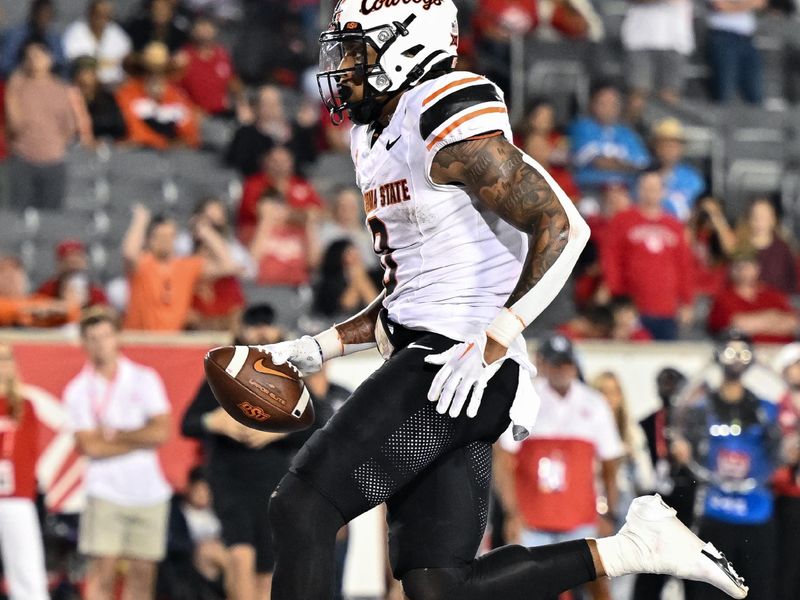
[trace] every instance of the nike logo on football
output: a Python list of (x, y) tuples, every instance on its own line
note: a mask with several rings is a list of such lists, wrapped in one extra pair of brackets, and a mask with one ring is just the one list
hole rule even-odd
[(401, 135), (393, 141), (387, 141), (386, 146), (387, 150), (391, 150), (392, 147), (401, 139), (402, 135)]
[(268, 374), (273, 375), (284, 378), (294, 381), (294, 378), (283, 373), (267, 367), (263, 363), (264, 359), (260, 359), (254, 363), (253, 367), (256, 371), (264, 374)]
[(412, 349), (410, 348), (422, 349), (431, 351), (434, 349), (433, 348), (416, 344), (414, 341), (407, 346), (407, 348)]

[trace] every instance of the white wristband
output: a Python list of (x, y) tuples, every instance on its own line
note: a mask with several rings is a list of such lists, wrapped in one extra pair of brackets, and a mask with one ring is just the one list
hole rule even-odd
[(515, 338), (526, 328), (526, 324), (521, 317), (508, 308), (503, 308), (488, 327), (486, 333), (488, 337), (494, 340), (506, 348), (510, 347)]
[(332, 327), (318, 334), (313, 338), (319, 346), (321, 353), (323, 362), (344, 355), (344, 345), (338, 332), (335, 327)]
[(353, 344), (344, 344), (338, 331), (335, 326), (320, 333), (313, 337), (319, 347), (323, 362), (335, 358), (348, 355), (375, 347), (376, 342), (372, 342)]

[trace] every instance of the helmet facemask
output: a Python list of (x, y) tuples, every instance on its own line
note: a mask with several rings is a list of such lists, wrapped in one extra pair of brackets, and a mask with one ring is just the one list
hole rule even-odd
[[(323, 33), (320, 38), (320, 56), (317, 82), (322, 100), (329, 112), (333, 123), (338, 124), (343, 120), (343, 114), (346, 110), (356, 124), (367, 124), (376, 120), (387, 102), (410, 86), (413, 81), (410, 77), (398, 87), (392, 85), (392, 79), (384, 70), (380, 63), (382, 56), (398, 37), (408, 34), (407, 26), (414, 18), (413, 14), (405, 23), (396, 23), (364, 30), (356, 22), (348, 22), (343, 29), (337, 24), (330, 30)], [(339, 84), (346, 76), (355, 84), (362, 86), (362, 99), (355, 101), (350, 100), (350, 88)], [(340, 68), (346, 57), (351, 57), (353, 66)], [(369, 47), (375, 51), (375, 63), (369, 63)]]

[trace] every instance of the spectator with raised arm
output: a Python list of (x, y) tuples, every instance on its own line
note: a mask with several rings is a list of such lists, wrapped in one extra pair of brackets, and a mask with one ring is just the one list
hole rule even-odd
[(660, 174), (654, 170), (640, 176), (638, 188), (638, 204), (626, 211), (617, 214), (610, 223), (601, 252), (601, 261), (606, 284), (612, 296), (630, 296), (640, 313), (642, 324), (656, 340), (673, 340), (678, 337), (679, 327), (688, 325), (692, 318), (693, 287), (692, 260), (682, 224), (663, 210), (663, 184)]
[(697, 200), (706, 188), (706, 184), (698, 170), (684, 161), (683, 157), (685, 146), (685, 132), (682, 124), (677, 119), (667, 118), (656, 123), (651, 131), (653, 151), (657, 167), (661, 173), (664, 181), (665, 189), (664, 207), (666, 212), (674, 216), (683, 222), (687, 221)]
[(787, 343), (794, 340), (800, 326), (800, 319), (792, 307), (789, 296), (759, 280), (759, 263), (754, 252), (744, 248), (733, 255), (729, 273), (729, 283), (714, 297), (708, 319), (708, 329), (714, 335), (732, 327), (742, 331), (759, 343)]
[(710, 4), (711, 8), (707, 16), (708, 32), (707, 50), (711, 74), (711, 95), (716, 102), (728, 102), (737, 91), (744, 101), (751, 104), (760, 104), (763, 99), (763, 67), (761, 57), (754, 43), (754, 36), (758, 25), (756, 12), (767, 7), (767, 0), (711, 0)]
[(734, 253), (737, 245), (736, 234), (728, 222), (719, 201), (713, 197), (708, 196), (701, 199), (695, 206), (687, 223), (687, 233), (694, 261), (695, 287), (698, 295), (713, 297), (725, 286), (730, 256)]
[(575, 169), (575, 180), (584, 193), (596, 191), (608, 184), (622, 182), (632, 186), (635, 182), (638, 173), (649, 165), (651, 158), (643, 142), (634, 130), (620, 122), (622, 106), (621, 94), (616, 86), (608, 82), (601, 82), (593, 85), (590, 101), (590, 114), (577, 119), (570, 128), (573, 165)]
[(244, 305), (245, 300), (240, 278), (253, 279), (257, 273), (257, 268), (248, 251), (233, 234), (226, 206), (222, 201), (216, 198), (208, 198), (199, 202), (190, 221), (190, 230), (178, 237), (178, 249), (180, 254), (192, 254), (210, 259), (212, 250), (201, 238), (199, 230), (202, 224), (207, 224), (219, 234), (227, 245), (231, 258), (238, 268), (237, 273), (210, 280), (201, 280), (197, 285), (192, 303), (190, 325), (193, 329), (210, 330), (229, 330), (238, 317)]
[(272, 188), (266, 191), (258, 203), (258, 222), (250, 246), (251, 256), (258, 266), (257, 282), (266, 286), (279, 286), (298, 287), (309, 283), (313, 267), (317, 264), (319, 257), (319, 244), (318, 221), (316, 211), (303, 212), (292, 208), (286, 199), (278, 190)]
[(114, 4), (109, 0), (89, 0), (86, 19), (77, 21), (69, 25), (65, 31), (63, 38), (64, 49), (67, 59), (71, 61), (81, 56), (93, 56), (98, 62), (98, 77), (104, 85), (116, 86), (124, 80), (123, 62), (133, 49), (127, 33), (113, 19)]
[(82, 318), (80, 327), (82, 344), (87, 357), (86, 365), (67, 385), (63, 394), (69, 427), (73, 431), (77, 448), (88, 460), (85, 481), (87, 504), (81, 516), (79, 538), (79, 550), (89, 558), (86, 581), (86, 597), (95, 600), (110, 600), (114, 598), (118, 561), (127, 561), (123, 598), (152, 600), (158, 563), (165, 555), (167, 522), (172, 491), (161, 470), (156, 450), (168, 440), (170, 433), (170, 405), (160, 376), (152, 369), (131, 361), (120, 352), (119, 325), (114, 315), (106, 309), (89, 309)]
[(129, 283), (130, 299), (124, 325), (126, 329), (157, 331), (179, 331), (186, 326), (192, 301), (198, 284), (202, 280), (212, 280), (238, 273), (239, 267), (232, 258), (225, 240), (208, 223), (200, 222), (195, 229), (196, 234), (209, 249), (208, 256), (177, 257), (175, 253), (176, 224), (173, 220), (162, 216), (151, 218), (150, 212), (142, 204), (133, 208), (133, 218), (121, 245)]
[(57, 209), (61, 207), (66, 190), (66, 171), (65, 158), (68, 147), (77, 136), (84, 145), (93, 146), (93, 138), (86, 107), (80, 94), (52, 73), (53, 59), (47, 46), (35, 39), (30, 39), (23, 47), (24, 62), (8, 81), (5, 98), (7, 134), (14, 162), (13, 175), (10, 179), (12, 203), (19, 209), (30, 207)]

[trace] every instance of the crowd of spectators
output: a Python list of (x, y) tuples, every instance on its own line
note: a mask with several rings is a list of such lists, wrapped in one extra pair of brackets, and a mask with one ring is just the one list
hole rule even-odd
[[(296, 302), (309, 297), (298, 329), (319, 329), (367, 305), (380, 292), (382, 274), (364, 218), (362, 194), (352, 185), (320, 190), (311, 174), (321, 158), (349, 153), (349, 123), (334, 128), (307, 83), (319, 28), (318, 1), (246, 3), (202, 0), (144, 0), (127, 16), (110, 0), (86, 0), (84, 17), (59, 29), (54, 0), (32, 0), (26, 22), (14, 24), (0, 37), (0, 74), (3, 80), (3, 150), (9, 166), (8, 207), (20, 213), (30, 208), (55, 214), (64, 210), (71, 146), (97, 153), (138, 149), (168, 158), (172, 151), (212, 153), (238, 176), (242, 192), (231, 198), (198, 196), (184, 218), (142, 203), (115, 208), (129, 222), (114, 251), (122, 258), (123, 270), (113, 281), (100, 281), (92, 265), (89, 239), (52, 239), (55, 269), (45, 281), (32, 281), (15, 247), (0, 256), (0, 327), (77, 328), (90, 360), (74, 384), (107, 386), (116, 365), (135, 370), (116, 350), (117, 322), (101, 315), (80, 325), (81, 310), (111, 304), (124, 315), (118, 326), (134, 331), (233, 330), (242, 343), (272, 343), (285, 335), (268, 307), (246, 310), (249, 289), (290, 289)], [(604, 339), (641, 343), (718, 334), (734, 326), (757, 342), (786, 343), (797, 338), (800, 318), (791, 301), (798, 292), (798, 255), (774, 197), (753, 197), (742, 215), (731, 214), (724, 198), (709, 195), (709, 172), (685, 159), (686, 128), (673, 116), (646, 126), (641, 118), (651, 97), (678, 106), (684, 93), (686, 65), (696, 51), (708, 52), (710, 99), (727, 103), (737, 92), (746, 103), (760, 104), (764, 97), (763, 71), (753, 35), (764, 0), (714, 0), (707, 14), (706, 48), (696, 48), (691, 0), (631, 1), (620, 32), (626, 60), (621, 81), (596, 80), (586, 110), (565, 118), (550, 98), (526, 98), (522, 120), (513, 124), (516, 143), (549, 170), (589, 222), (593, 234), (570, 285), (573, 313), (544, 348), (539, 389), (554, 405), (568, 397), (579, 408), (588, 397), (601, 427), (553, 410), (540, 427), (571, 423), (576, 439), (594, 435), (596, 447), (579, 468), (603, 467), (607, 508), (599, 528), (615, 527), (633, 493), (656, 490), (659, 465), (671, 460), (671, 493), (680, 487), (686, 466), (659, 443), (667, 417), (660, 411), (637, 427), (627, 418), (620, 380), (611, 372), (597, 377), (594, 391), (577, 381), (577, 359), (569, 340)], [(144, 559), (128, 573), (134, 596), (153, 586), (154, 564), (166, 556), (172, 584), (190, 597), (251, 599), (268, 586), (272, 558), (262, 509), (252, 502), (269, 494), (304, 437), (277, 440), (242, 428), (217, 408), (207, 387), (200, 390), (182, 421), (182, 434), (206, 441), (206, 463), (192, 474), (184, 495), (173, 499), (166, 531), (166, 490), (156, 466), (149, 464), (150, 490), (122, 490), (124, 498), (148, 491), (145, 530), (120, 531), (113, 548), (84, 525), (81, 548), (97, 557), (89, 570), (88, 585), (108, 596), (115, 558), (132, 541), (142, 543)], [(479, 0), (464, 4), (459, 65), (491, 76), (510, 97), (512, 43), (518, 35), (545, 35), (595, 41), (606, 35), (595, 0)], [(81, 450), (100, 467), (109, 451), (123, 468), (127, 455), (162, 444), (166, 406), (157, 392), (139, 414), (92, 415), (73, 385), (69, 407)], [(778, 517), (797, 524), (797, 432), (800, 350), (781, 363), (790, 390), (781, 407), (787, 458)], [(12, 420), (21, 431), (35, 426), (20, 401), (11, 348), (0, 345), (0, 422)], [(508, 462), (530, 455), (549, 460), (547, 473), (529, 469), (531, 491), (544, 481), (549, 493), (564, 492), (564, 448), (506, 445)], [(23, 597), (43, 598), (40, 548), (33, 547), (5, 565), (11, 585), (18, 568), (32, 586)], [(115, 507), (114, 492), (96, 484), (87, 514), (116, 522), (136, 514), (136, 506)], [(526, 510), (541, 519), (543, 512), (518, 505), (507, 495), (510, 540), (554, 527), (552, 522), (520, 521)], [(322, 375), (305, 380), (319, 406), (334, 409), (348, 394)], [(593, 503), (557, 531), (597, 528)], [(656, 597), (663, 581), (638, 579), (636, 598)], [(32, 501), (19, 510), (27, 539), (36, 539)], [(784, 556), (795, 556), (796, 539), (780, 539)], [(785, 598), (797, 597), (796, 583), (780, 581)], [(142, 371), (154, 390), (160, 385), (149, 371)], [(679, 493), (670, 502), (688, 504)], [(596, 405), (602, 394), (610, 408)]]
[[(309, 174), (321, 156), (346, 152), (348, 123), (334, 128), (305, 82), (313, 68), (312, 32), (316, 26), (315, 3), (293, 3), (276, 11), (274, 24), (248, 4), (217, 10), (206, 2), (147, 0), (123, 18), (110, 0), (88, 0), (84, 16), (59, 31), (52, 1), (34, 0), (26, 22), (10, 28), (3, 37), (1, 68), (5, 78), (5, 134), (11, 170), (9, 202), (11, 209), (62, 210), (68, 176), (66, 156), (72, 143), (91, 150), (136, 148), (167, 154), (174, 150), (217, 153), (220, 162), (240, 174), (241, 196), (194, 199), (198, 205), (190, 220), (134, 205), (128, 234), (119, 243), (125, 271), (107, 289), (109, 301), (125, 314), (125, 328), (144, 330), (225, 329), (238, 317), (250, 287), (293, 289), (306, 298), (310, 318), (328, 319), (359, 309), (380, 287), (380, 269), (373, 254), (357, 189), (344, 187), (320, 192)], [(782, 228), (774, 198), (756, 198), (740, 218), (726, 210), (725, 199), (707, 195), (709, 173), (684, 158), (686, 131), (679, 119), (667, 117), (648, 127), (640, 120), (647, 100), (655, 96), (672, 105), (680, 102), (684, 85), (681, 75), (695, 44), (690, 1), (632, 3), (620, 29), (626, 56), (625, 81), (598, 80), (592, 87), (586, 110), (566, 121), (549, 98), (530, 99), (515, 130), (515, 142), (548, 169), (592, 225), (592, 238), (574, 278), (574, 317), (560, 326), (572, 338), (671, 339), (696, 336), (738, 323), (759, 340), (793, 338), (797, 262), (791, 237)], [(606, 35), (596, 6), (582, 0), (528, 2), (483, 0), (464, 8), (461, 36), (462, 64), (484, 71), (507, 90), (510, 45), (513, 36), (549, 31), (549, 35), (596, 40)], [(78, 308), (105, 301), (87, 260), (87, 240), (53, 240), (59, 268), (53, 279), (32, 294), (22, 272), (0, 297), (2, 324), (58, 326), (75, 321)], [(747, 102), (759, 103), (762, 94), (752, 37), (761, 1), (712, 4), (707, 15), (712, 97), (725, 100), (737, 84)], [(279, 29), (287, 47), (270, 55), (274, 40), (253, 45), (251, 56), (221, 42), (221, 29), (245, 36), (258, 29)], [(65, 248), (84, 261), (75, 268), (63, 268)], [(743, 273), (757, 273), (757, 290), (738, 281)], [(757, 257), (759, 269), (742, 269), (745, 254)], [(6, 267), (19, 270), (22, 265), (10, 247)], [(780, 320), (779, 334), (768, 325)]]

